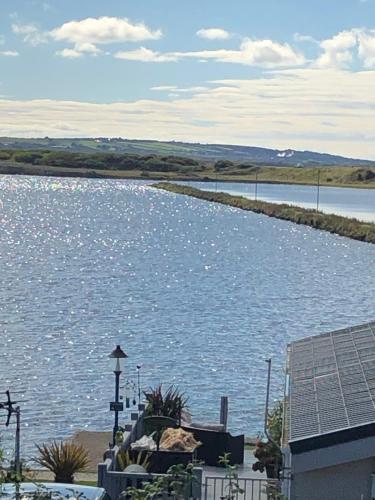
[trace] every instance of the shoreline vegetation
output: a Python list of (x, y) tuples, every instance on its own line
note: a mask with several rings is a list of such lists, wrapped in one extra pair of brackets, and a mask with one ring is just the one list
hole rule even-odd
[(239, 196), (231, 195), (226, 193), (206, 191), (187, 186), (165, 182), (161, 182), (152, 185), (151, 187), (174, 193), (188, 196), (211, 202), (219, 203), (244, 210), (249, 211), (308, 226), (321, 230), (360, 241), (375, 244), (375, 223), (363, 222), (353, 218), (349, 218), (332, 214), (327, 214), (313, 210), (286, 204), (279, 204), (252, 200)]
[(126, 153), (76, 153), (61, 151), (39, 150), (0, 150), (0, 174), (17, 175), (30, 175), (68, 177), (76, 177), (165, 181), (227, 182), (311, 185), (316, 185), (319, 177), (320, 186), (375, 189), (375, 168), (359, 166), (353, 167), (343, 166), (312, 167), (270, 166), (248, 162), (237, 163), (226, 160), (211, 161), (175, 156), (141, 155)]

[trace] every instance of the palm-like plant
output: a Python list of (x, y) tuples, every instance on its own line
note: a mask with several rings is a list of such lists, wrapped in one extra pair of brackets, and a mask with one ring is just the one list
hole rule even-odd
[(126, 469), (130, 465), (139, 465), (147, 471), (151, 465), (149, 460), (150, 454), (146, 452), (133, 452), (130, 454), (129, 450), (121, 450), (117, 456), (117, 460), (119, 468), (122, 471)]
[(81, 445), (71, 442), (58, 442), (54, 441), (51, 445), (46, 445), (48, 444), (36, 445), (39, 453), (39, 457), (34, 457), (34, 461), (54, 473), (55, 477), (55, 482), (68, 483), (74, 483), (74, 473), (85, 471), (89, 463), (89, 458), (86, 450)]
[(188, 398), (176, 388), (172, 385), (163, 393), (162, 383), (155, 388), (150, 388), (149, 392), (145, 393), (147, 404), (146, 411), (147, 415), (169, 417), (175, 419), (180, 419), (181, 415), (181, 411), (187, 408)]

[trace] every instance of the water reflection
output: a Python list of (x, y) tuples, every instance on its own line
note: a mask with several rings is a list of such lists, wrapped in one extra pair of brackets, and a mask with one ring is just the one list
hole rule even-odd
[[(261, 429), (266, 375), (265, 356), (274, 358), (273, 396), (280, 394), (282, 387), (285, 345), (292, 339), (374, 319), (375, 254), (373, 246), (264, 216), (153, 189), (143, 183), (124, 181), (19, 177), (3, 176), (0, 181), (2, 199), (0, 245), (1, 270), (0, 303), (1, 324), (0, 347), (0, 386), (23, 391), (28, 403), (23, 404), (23, 448), (32, 455), (34, 442), (71, 435), (77, 429), (110, 429), (113, 421), (107, 404), (113, 398), (113, 378), (107, 355), (118, 342), (129, 354), (124, 377), (136, 379), (136, 364), (142, 364), (144, 388), (159, 382), (178, 384), (190, 397), (190, 405), (197, 420), (218, 421), (220, 395), (230, 396), (230, 430), (254, 434)], [(10, 447), (12, 434), (3, 431), (4, 438)]]

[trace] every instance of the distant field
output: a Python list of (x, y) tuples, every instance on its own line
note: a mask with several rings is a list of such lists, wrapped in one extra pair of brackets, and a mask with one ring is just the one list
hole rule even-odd
[(321, 185), (342, 187), (375, 188), (375, 168), (367, 167), (326, 166), (316, 167), (283, 167), (267, 166), (246, 162), (234, 162), (227, 160), (210, 161), (164, 154), (157, 155), (153, 154), (146, 155), (110, 153), (78, 153), (50, 150), (21, 150), (5, 149), (0, 151), (0, 174), (11, 174), (88, 177), (99, 178), (170, 180), (179, 180), (275, 183), (314, 185), (319, 181)]
[(308, 167), (325, 166), (342, 166), (375, 167), (375, 161), (349, 158), (330, 154), (311, 151), (299, 151), (290, 149), (282, 150), (262, 147), (242, 145), (192, 143), (172, 141), (140, 140), (101, 137), (95, 138), (22, 138), (0, 137), (0, 149), (23, 150), (44, 150), (77, 153), (104, 153), (173, 156), (192, 158), (201, 161), (209, 161), (228, 160), (238, 163), (255, 163), (260, 165)]

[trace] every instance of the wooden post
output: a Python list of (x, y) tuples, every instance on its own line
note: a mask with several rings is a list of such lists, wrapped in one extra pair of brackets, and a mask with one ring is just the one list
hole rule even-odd
[(220, 419), (220, 425), (221, 423), (224, 427), (224, 430), (227, 431), (228, 413), (228, 397), (226, 396), (222, 396), (221, 399)]

